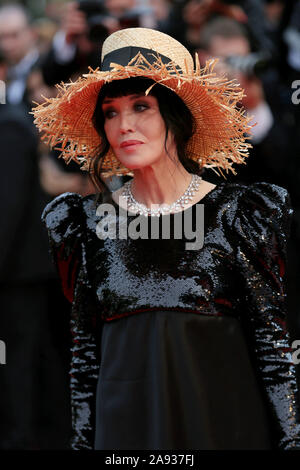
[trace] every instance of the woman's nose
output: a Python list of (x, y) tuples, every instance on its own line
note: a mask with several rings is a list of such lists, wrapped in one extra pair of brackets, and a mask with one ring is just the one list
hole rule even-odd
[(125, 134), (129, 132), (134, 132), (135, 126), (135, 120), (133, 115), (129, 112), (125, 112), (120, 114), (120, 132), (123, 134)]

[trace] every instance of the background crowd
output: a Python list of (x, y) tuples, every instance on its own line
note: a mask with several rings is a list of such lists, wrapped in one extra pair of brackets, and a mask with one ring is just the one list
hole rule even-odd
[[(88, 177), (72, 162), (68, 165), (58, 158), (57, 150), (50, 151), (39, 139), (30, 112), (33, 101), (38, 103), (57, 94), (54, 84), (72, 79), (100, 65), (101, 45), (107, 36), (118, 29), (140, 26), (154, 28), (173, 36), (186, 46), (192, 54), (198, 52), (202, 66), (210, 58), (220, 58), (214, 71), (236, 79), (245, 90), (243, 105), (257, 124), (253, 129), (252, 147), (247, 165), (235, 169), (238, 175), (225, 175), (229, 182), (242, 181), (248, 184), (255, 181), (265, 181), (283, 186), (289, 191), (294, 211), (288, 250), (288, 286), (289, 326), (292, 339), (300, 339), (299, 285), (300, 281), (300, 1), (259, 0), (103, 0), (72, 2), (60, 0), (26, 0), (18, 3), (0, 0), (0, 83), (5, 85), (5, 96), (0, 95), (0, 214), (0, 339), (6, 343), (6, 365), (0, 365), (0, 449), (66, 449), (71, 428), (68, 381), (69, 367), (69, 322), (70, 306), (63, 296), (48, 250), (47, 234), (40, 221), (41, 211), (53, 197), (67, 191), (86, 195), (95, 191)], [(216, 184), (222, 179), (210, 169), (204, 178)], [(105, 182), (112, 189), (123, 183), (116, 178)]]

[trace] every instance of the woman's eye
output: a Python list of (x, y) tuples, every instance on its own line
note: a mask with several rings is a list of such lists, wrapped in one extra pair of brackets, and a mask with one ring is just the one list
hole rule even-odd
[(116, 111), (109, 109), (107, 110), (105, 110), (104, 113), (104, 117), (108, 119), (110, 119), (116, 115)]
[(148, 105), (140, 103), (136, 103), (134, 106), (135, 110), (139, 112), (141, 112), (145, 110), (146, 109), (148, 109)]

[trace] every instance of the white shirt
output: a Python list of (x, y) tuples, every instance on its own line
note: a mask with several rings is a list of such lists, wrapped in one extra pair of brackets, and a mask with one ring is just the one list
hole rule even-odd
[(7, 94), (7, 101), (12, 104), (18, 104), (22, 102), (23, 97), (26, 87), (26, 83), (28, 75), (32, 67), (39, 57), (38, 49), (34, 48), (17, 64), (8, 68), (8, 81), (9, 81), (6, 92)]

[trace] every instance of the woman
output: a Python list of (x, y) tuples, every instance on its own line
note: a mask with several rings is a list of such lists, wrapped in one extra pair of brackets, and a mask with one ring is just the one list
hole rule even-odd
[[(201, 177), (204, 168), (233, 171), (232, 163), (243, 163), (249, 146), (244, 135), (249, 132), (249, 121), (236, 106), (243, 93), (238, 86), (213, 75), (210, 64), (202, 71), (183, 46), (169, 36), (149, 29), (133, 28), (114, 33), (103, 44), (101, 71), (92, 71), (76, 82), (62, 86), (58, 96), (35, 109), (35, 122), (52, 146), (60, 142), (63, 158), (83, 163), (101, 192), (97, 198), (69, 193), (61, 195), (46, 207), (43, 217), (49, 232), (51, 246), (67, 298), (73, 302), (72, 328), (74, 340), (71, 380), (74, 432), (73, 449), (296, 449), (300, 442), (296, 378), (285, 320), (286, 315), (284, 283), (286, 241), (292, 212), (287, 191), (275, 185), (260, 183), (249, 186), (221, 183), (215, 186)], [(112, 174), (129, 175), (134, 177), (112, 194), (104, 190), (101, 177)]]

